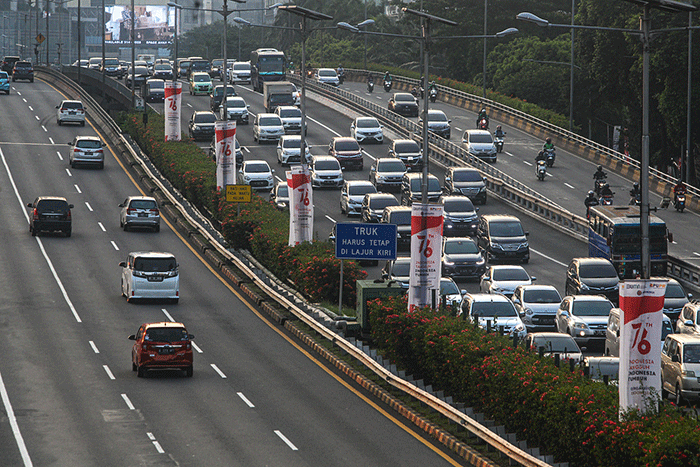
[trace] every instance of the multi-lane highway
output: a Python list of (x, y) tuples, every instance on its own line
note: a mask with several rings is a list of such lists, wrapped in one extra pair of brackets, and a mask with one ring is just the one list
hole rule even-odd
[[(380, 465), (457, 465), (453, 458), (398, 419), (386, 408), (327, 367), (239, 296), (166, 221), (158, 233), (120, 230), (117, 205), (127, 196), (141, 192), (128, 168), (108, 146), (104, 170), (70, 168), (67, 161), (68, 142), (77, 134), (99, 135), (98, 128), (56, 125), (55, 108), (63, 96), (38, 78), (34, 83), (13, 84), (11, 95), (2, 97), (3, 112), (0, 118), (0, 232), (2, 236), (0, 286), (3, 301), (0, 316), (3, 340), (0, 364), (0, 442), (3, 465), (79, 466), (170, 465), (244, 466), (257, 465), (315, 466)], [(131, 335), (143, 322), (181, 320), (195, 336), (194, 378), (168, 372), (138, 379), (131, 369)], [(173, 252), (180, 263), (180, 303), (127, 303), (120, 295), (119, 264), (129, 251), (158, 250)], [(74, 205), (72, 237), (52, 235), (33, 237), (28, 233), (28, 204), (38, 195), (63, 195)], [(319, 208), (329, 213), (337, 211), (337, 199), (318, 197)], [(248, 128), (240, 132), (252, 158), (263, 152), (248, 139)], [(318, 106), (319, 122), (341, 129), (326, 118), (335, 114)], [(205, 96), (186, 101), (203, 108), (209, 104)], [(318, 145), (329, 133), (314, 126)], [(322, 236), (329, 230), (325, 224), (317, 229)]]

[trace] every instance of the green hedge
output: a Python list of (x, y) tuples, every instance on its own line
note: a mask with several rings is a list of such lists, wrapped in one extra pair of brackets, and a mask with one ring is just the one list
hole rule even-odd
[(513, 349), (511, 340), (484, 332), (473, 325), (452, 317), (436, 315), (428, 311), (408, 313), (405, 297), (372, 301), (369, 305), (372, 339), (383, 354), (409, 373), (451, 396), (456, 400), (485, 413), (511, 431), (555, 456), (557, 462), (568, 462), (576, 466), (612, 466), (621, 467), (660, 466), (700, 466), (700, 428), (695, 418), (686, 417), (672, 404), (662, 403), (659, 415), (649, 417), (631, 413), (624, 422), (618, 421), (618, 387), (591, 381), (578, 370), (573, 373), (556, 367), (551, 358), (540, 359), (538, 355), (520, 348)]
[[(149, 113), (148, 123), (144, 126), (141, 113), (121, 114), (119, 121), (122, 130), (130, 135), (158, 169), (188, 200), (200, 209), (212, 213), (214, 219), (220, 223), (222, 235), (231, 247), (248, 249), (266, 267), (282, 280), (290, 279), (311, 301), (338, 303), (340, 278), (339, 276), (340, 262), (334, 256), (334, 248), (327, 242), (306, 243), (292, 248), (287, 245), (289, 233), (289, 214), (276, 209), (272, 203), (254, 194), (251, 203), (241, 205), (239, 216), (236, 204), (226, 202), (224, 196), (216, 190), (215, 164), (193, 141), (164, 142), (164, 118), (157, 114)], [(367, 273), (353, 261), (344, 261), (344, 275), (343, 304), (354, 308), (356, 299), (355, 280), (367, 278)]]

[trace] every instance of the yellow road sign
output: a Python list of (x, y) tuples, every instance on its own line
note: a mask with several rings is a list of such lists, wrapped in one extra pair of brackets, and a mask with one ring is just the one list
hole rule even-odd
[(247, 203), (251, 202), (251, 187), (248, 185), (226, 185), (226, 201), (228, 202)]
[(37, 35), (36, 38), (37, 43), (41, 44), (46, 39), (41, 33)]

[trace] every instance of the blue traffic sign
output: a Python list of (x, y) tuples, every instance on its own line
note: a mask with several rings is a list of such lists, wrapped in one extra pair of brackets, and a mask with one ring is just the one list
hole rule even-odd
[(336, 228), (336, 257), (340, 259), (375, 260), (392, 260), (397, 258), (397, 225), (391, 224), (337, 223)]

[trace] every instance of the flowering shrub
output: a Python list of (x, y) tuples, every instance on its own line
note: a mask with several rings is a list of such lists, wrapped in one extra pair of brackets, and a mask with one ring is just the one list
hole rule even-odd
[(683, 416), (681, 412), (669, 404), (662, 404), (658, 416), (644, 416), (634, 413), (628, 414), (626, 421), (618, 421), (618, 392), (616, 386), (607, 386), (584, 377), (581, 371), (570, 372), (556, 367), (551, 358), (542, 358), (521, 348), (513, 349), (511, 340), (492, 334), (488, 334), (461, 320), (445, 316), (437, 316), (427, 310), (408, 314), (405, 296), (372, 301), (369, 305), (373, 342), (389, 357), (408, 372), (450, 395), (456, 400), (478, 409), (530, 442), (553, 454), (558, 461), (580, 466), (700, 466), (700, 428), (694, 419)]
[[(290, 279), (297, 285), (298, 289), (313, 301), (337, 303), (339, 295), (339, 273), (340, 261), (335, 259), (333, 247), (326, 242), (316, 242), (300, 245), (292, 248), (287, 245), (289, 232), (289, 214), (276, 209), (273, 204), (254, 194), (250, 203), (241, 206), (239, 215), (237, 205), (226, 202), (225, 195), (216, 190), (215, 163), (209, 159), (197, 145), (190, 141), (164, 142), (164, 121), (162, 116), (149, 114), (148, 124), (144, 127), (140, 114), (124, 114), (120, 120), (120, 127), (131, 136), (163, 175), (194, 205), (211, 213), (220, 224), (222, 234), (231, 247), (249, 249), (258, 261), (283, 280)], [(354, 307), (356, 298), (355, 281), (366, 278), (367, 274), (354, 261), (344, 261), (343, 304)]]

